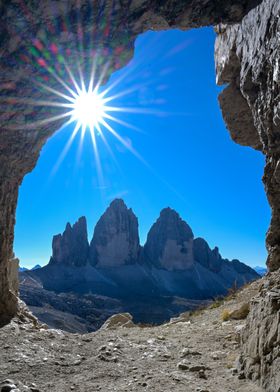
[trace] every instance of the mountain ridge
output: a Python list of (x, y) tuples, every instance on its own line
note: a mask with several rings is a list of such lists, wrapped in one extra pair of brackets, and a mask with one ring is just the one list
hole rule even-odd
[[(157, 220), (151, 227), (144, 245), (140, 245), (138, 229), (138, 220), (132, 210), (128, 208), (121, 198), (113, 201), (100, 218), (95, 227), (92, 239), (88, 241), (86, 217), (82, 217), (74, 224), (67, 223), (64, 232), (53, 237), (53, 252), (48, 265), (39, 269), (20, 273), (21, 291), (22, 298), (43, 321), (49, 320), (51, 326), (55, 326), (62, 322), (63, 312), (67, 311), (69, 316), (65, 316), (64, 329), (79, 328), (96, 329), (115, 311), (130, 312), (137, 322), (158, 324), (168, 320), (183, 311), (192, 309), (193, 301), (197, 301), (197, 305), (226, 294), (230, 288), (236, 288), (260, 277), (254, 270), (235, 259), (231, 261), (222, 258), (217, 247), (212, 250), (203, 238), (195, 238), (191, 228), (180, 216), (177, 212), (169, 207), (162, 210)], [(74, 316), (79, 318), (79, 323), (74, 323)], [(100, 297), (105, 298), (101, 304)]]
[(203, 299), (224, 294), (232, 286), (240, 286), (259, 277), (253, 269), (236, 259), (231, 261), (222, 258), (217, 247), (212, 250), (203, 238), (195, 238), (191, 228), (180, 216), (177, 212), (169, 207), (162, 210), (158, 218), (149, 231), (145, 245), (140, 245), (138, 229), (138, 220), (132, 210), (128, 208), (122, 199), (115, 199), (102, 215), (95, 227), (92, 239), (88, 241), (86, 217), (81, 217), (73, 226), (67, 223), (64, 232), (53, 237), (53, 252), (48, 265), (36, 271), (28, 272), (29, 276), (40, 280), (45, 289), (57, 291), (76, 291), (80, 293), (91, 291), (97, 294), (119, 297), (131, 295), (149, 296), (176, 295), (188, 298), (199, 298)]

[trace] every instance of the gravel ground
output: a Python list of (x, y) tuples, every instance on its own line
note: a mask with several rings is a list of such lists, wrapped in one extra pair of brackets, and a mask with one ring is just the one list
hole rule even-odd
[(236, 362), (239, 352), (238, 336), (245, 320), (222, 321), (221, 314), (225, 309), (232, 310), (239, 308), (242, 303), (249, 300), (258, 290), (259, 282), (255, 282), (236, 295), (234, 299), (225, 302), (217, 308), (200, 311), (190, 317), (184, 315), (167, 324), (155, 327), (118, 327), (114, 329), (105, 328), (93, 333), (83, 335), (66, 333), (62, 331), (38, 327), (29, 322), (14, 319), (10, 324), (0, 329), (0, 380), (2, 384), (0, 391), (29, 392), (43, 392), (47, 391), (60, 392), (78, 391), (82, 392), (109, 391), (143, 391), (222, 392), (261, 392), (259, 388), (244, 378), (236, 369)]

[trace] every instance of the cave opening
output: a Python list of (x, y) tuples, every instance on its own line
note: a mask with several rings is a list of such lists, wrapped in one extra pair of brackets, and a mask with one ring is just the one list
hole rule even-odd
[[(92, 134), (82, 128), (75, 132), (75, 123), (61, 128), (45, 145), (35, 169), (26, 176), (20, 190), (15, 231), (15, 255), (19, 258), (21, 267), (31, 268), (37, 265), (43, 266), (47, 264), (52, 253), (51, 246), (53, 236), (63, 231), (67, 222), (74, 224), (82, 215), (87, 217), (88, 240), (91, 240), (96, 222), (113, 199), (121, 198), (132, 208), (139, 220), (140, 242), (144, 246), (149, 229), (163, 208), (169, 206), (175, 209), (195, 232), (195, 236), (205, 238), (212, 250), (218, 244), (223, 258), (238, 259), (253, 267), (264, 266), (266, 257), (264, 239), (270, 213), (261, 181), (264, 162), (262, 154), (247, 147), (241, 147), (231, 141), (220, 112), (217, 96), (223, 89), (215, 84), (214, 44), (215, 34), (211, 27), (185, 32), (174, 30), (145, 33), (137, 38), (134, 56), (127, 66), (115, 72), (104, 86), (104, 90), (116, 85), (111, 94), (116, 97), (116, 105), (122, 109), (113, 125), (121, 140), (105, 130), (101, 136), (97, 131), (95, 145), (92, 139)], [(23, 298), (38, 317), (45, 321), (45, 303), (32, 299), (27, 289), (22, 287)], [(55, 327), (63, 325), (59, 314)], [(67, 292), (71, 291), (71, 285), (63, 289)]]

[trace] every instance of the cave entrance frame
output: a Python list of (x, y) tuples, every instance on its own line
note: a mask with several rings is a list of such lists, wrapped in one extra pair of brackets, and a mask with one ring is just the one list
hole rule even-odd
[[(86, 0), (78, 9), (75, 1), (59, 5), (50, 19), (50, 9), (41, 3), (35, 11), (27, 0), (26, 5), (29, 9), (27, 21), (23, 21), (17, 8), (12, 2), (2, 11), (1, 32), (8, 42), (2, 54), (1, 93), (10, 99), (6, 104), (6, 110), (1, 112), (0, 155), (0, 319), (2, 324), (10, 320), (19, 310), (17, 268), (16, 261), (12, 262), (15, 215), (19, 187), (25, 174), (31, 171), (36, 164), (42, 147), (48, 138), (63, 124), (59, 118), (50, 125), (40, 122), (45, 118), (42, 110), (32, 111), (21, 102), (15, 107), (12, 99), (28, 95), (35, 103), (38, 99), (49, 100), (53, 97), (51, 91), (34, 90), (31, 81), (36, 75), (42, 73), (38, 66), (43, 64), (40, 55), (34, 64), (25, 61), (24, 55), (31, 42), (37, 49), (38, 53), (44, 49), (41, 45), (47, 24), (55, 41), (52, 51), (67, 50), (70, 41), (81, 42), (81, 23), (84, 28), (91, 27), (98, 39), (98, 50), (105, 50), (110, 54), (113, 67), (108, 70), (107, 79), (114, 69), (125, 66), (133, 55), (133, 43), (138, 35), (148, 30), (179, 29), (183, 30), (210, 25), (216, 26), (217, 37), (215, 51), (217, 78), (218, 84), (228, 84), (220, 96), (220, 104), (225, 121), (233, 139), (238, 143), (263, 151), (267, 158), (264, 180), (269, 202), (272, 208), (272, 217), (270, 229), (267, 236), (267, 245), (269, 254), (268, 265), (272, 271), (280, 267), (280, 186), (280, 152), (279, 143), (275, 138), (275, 114), (279, 99), (277, 91), (270, 87), (275, 83), (270, 63), (273, 56), (277, 57), (278, 45), (272, 54), (265, 45), (261, 35), (252, 43), (250, 32), (255, 31), (257, 37), (262, 25), (256, 26), (254, 17), (259, 17), (261, 5), (255, 8), (261, 1), (257, 0), (222, 2), (216, 0), (191, 2), (153, 1), (148, 8), (144, 1), (136, 4), (131, 0), (116, 3), (111, 0), (105, 0), (97, 4), (93, 4)], [(277, 0), (271, 2), (270, 9), (264, 8), (263, 17), (269, 19), (277, 10), (274, 6)], [(26, 124), (31, 115), (34, 124), (41, 124), (26, 130)], [(268, 80), (262, 84), (257, 81), (265, 71), (268, 75)], [(71, 31), (64, 30), (65, 19), (71, 22)], [(77, 52), (73, 51), (67, 52), (69, 57), (81, 55), (77, 47)], [(21, 32), (24, 23), (25, 28), (22, 40), (15, 32)], [(265, 34), (273, 36), (273, 25)], [(124, 55), (120, 56), (119, 46), (123, 48)], [(267, 107), (264, 95), (272, 105)], [(85, 58), (90, 57), (91, 53), (84, 52)], [(17, 65), (17, 75), (13, 72)], [(257, 62), (258, 68), (256, 74), (255, 67)]]

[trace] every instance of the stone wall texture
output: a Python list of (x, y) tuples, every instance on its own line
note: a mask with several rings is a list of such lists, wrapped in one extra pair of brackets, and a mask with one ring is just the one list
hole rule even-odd
[(228, 83), (220, 96), (220, 103), (223, 115), (233, 140), (240, 144), (260, 150), (265, 154), (266, 163), (263, 181), (272, 213), (271, 225), (267, 233), (268, 265), (270, 271), (275, 271), (266, 277), (261, 291), (251, 304), (251, 309), (241, 338), (242, 352), (240, 359), (240, 366), (246, 377), (258, 382), (264, 389), (270, 392), (280, 392), (280, 283), (279, 269), (280, 262), (280, 88), (280, 2), (276, 0), (264, 0), (260, 5), (248, 13), (243, 19), (241, 23), (230, 26), (220, 26), (215, 51), (217, 74), (217, 82), (221, 84)]
[(220, 103), (223, 115), (233, 140), (240, 144), (261, 150), (266, 155), (266, 165), (263, 180), (272, 212), (271, 224), (267, 235), (268, 265), (270, 270), (277, 270), (280, 266), (280, 89), (279, 85), (280, 81), (280, 41), (279, 37), (280, 31), (280, 2), (276, 0), (264, 0), (260, 5), (246, 15), (240, 24), (228, 27), (224, 26), (216, 41), (215, 56), (216, 60), (217, 80), (218, 84), (228, 84), (220, 96)]

